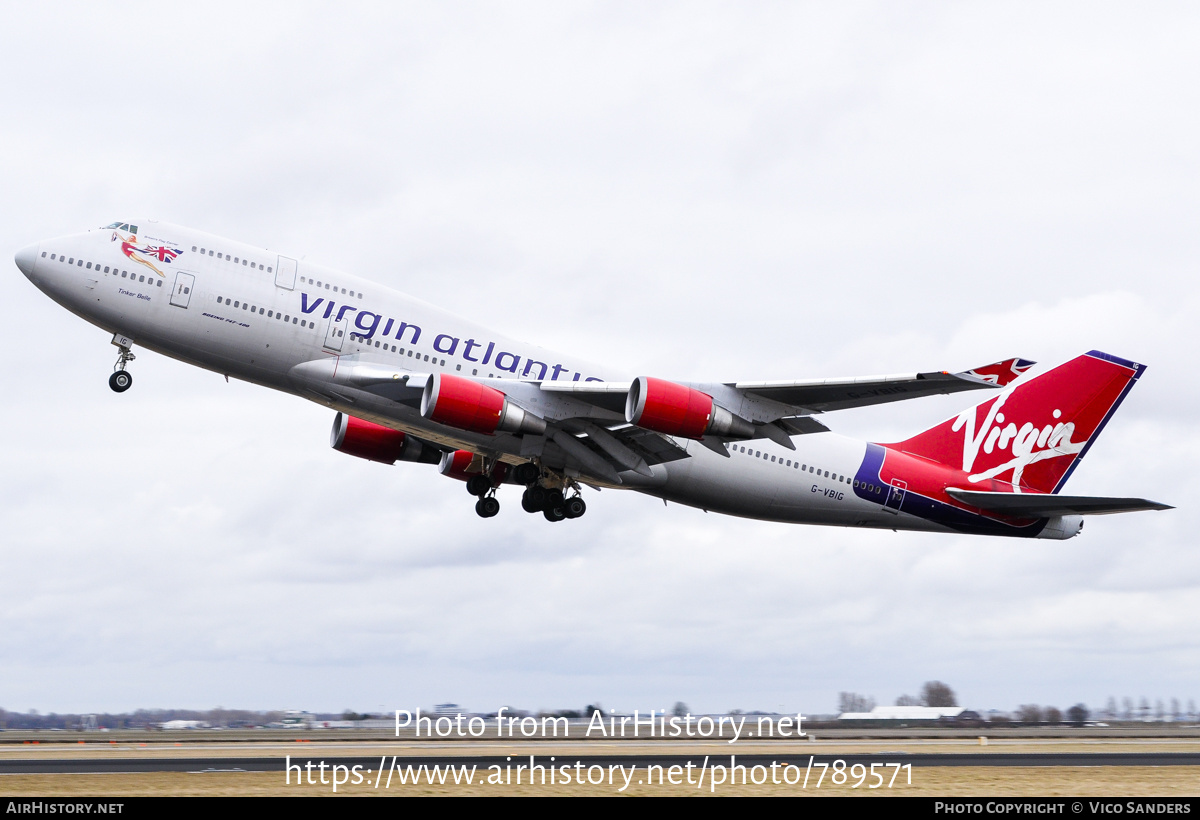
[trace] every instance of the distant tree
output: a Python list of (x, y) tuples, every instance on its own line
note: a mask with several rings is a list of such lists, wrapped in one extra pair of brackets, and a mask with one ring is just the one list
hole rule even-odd
[(1056, 708), (1051, 706), (1045, 708), (1043, 715), (1043, 719), (1046, 724), (1057, 725), (1062, 723), (1063, 717), (1062, 712)]
[(1150, 712), (1150, 703), (1144, 695), (1141, 699), (1139, 709), (1139, 719), (1144, 722), (1149, 720)]
[(1084, 704), (1080, 703), (1069, 708), (1067, 712), (1067, 718), (1070, 723), (1077, 727), (1081, 727), (1087, 722), (1089, 715), (1088, 710)]
[(1188, 712), (1190, 720), (1195, 721), (1198, 719), (1195, 702), (1194, 700), (1189, 699), (1188, 704)]
[(1177, 722), (1183, 720), (1183, 716), (1181, 710), (1179, 698), (1171, 698), (1171, 710), (1170, 712), (1172, 720)]
[(1104, 712), (1104, 718), (1111, 720), (1118, 718), (1118, 709), (1116, 699), (1110, 696)]
[(597, 713), (603, 713), (602, 706), (590, 704), (585, 707), (584, 712), (586, 717), (590, 718)]
[(683, 717), (689, 714), (689, 708), (687, 704), (681, 701), (677, 701), (673, 707), (672, 714), (677, 717)]
[(921, 691), (921, 702), (923, 706), (938, 707), (952, 707), (958, 705), (956, 697), (952, 689), (947, 685), (939, 681), (929, 681), (924, 684)]
[(1156, 721), (1161, 722), (1164, 720), (1165, 712), (1163, 701), (1160, 699), (1156, 699), (1155, 708), (1155, 717)]
[(917, 706), (921, 705), (919, 699), (914, 696), (905, 694), (898, 697), (895, 702), (895, 706)]
[(874, 699), (854, 692), (839, 692), (839, 713), (869, 712), (875, 707), (875, 703)]
[(1132, 720), (1134, 716), (1134, 709), (1133, 700), (1129, 697), (1124, 697), (1122, 702), (1123, 704), (1122, 718), (1125, 720)]
[(1018, 707), (1016, 714), (1016, 720), (1021, 723), (1026, 724), (1036, 724), (1041, 722), (1043, 718), (1043, 713), (1041, 707), (1035, 704), (1026, 704)]

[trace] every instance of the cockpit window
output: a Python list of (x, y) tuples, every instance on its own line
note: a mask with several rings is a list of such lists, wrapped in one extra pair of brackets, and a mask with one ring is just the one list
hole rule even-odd
[(131, 225), (128, 223), (115, 222), (105, 227), (105, 229), (116, 229), (126, 231), (135, 234), (139, 231), (137, 225)]

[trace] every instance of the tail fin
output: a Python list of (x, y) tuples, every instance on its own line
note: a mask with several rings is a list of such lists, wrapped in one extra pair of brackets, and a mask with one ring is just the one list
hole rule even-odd
[(926, 458), (966, 472), (970, 482), (983, 482), (989, 479), (1011, 482), (1015, 488), (1057, 494), (1146, 367), (1097, 351), (1091, 351), (1028, 381), (1012, 383), (994, 397), (910, 439), (886, 447)]

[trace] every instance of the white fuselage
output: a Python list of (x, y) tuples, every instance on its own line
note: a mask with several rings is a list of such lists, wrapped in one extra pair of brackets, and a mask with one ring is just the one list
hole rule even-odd
[[(138, 223), (137, 243), (182, 251), (171, 262), (152, 258), (149, 265), (124, 252), (127, 231), (102, 229), (46, 240), (17, 254), (23, 271), (38, 288), (78, 316), (141, 347), (226, 375), (287, 392), (436, 443), (516, 462), (521, 460), (521, 439), (510, 435), (482, 436), (423, 419), (417, 406), (330, 380), (337, 369), (369, 363), (407, 373), (444, 373), (502, 381), (495, 385), (504, 391), (513, 381), (629, 381), (630, 374), (513, 340), (416, 299), (362, 278), (177, 225), (145, 221)], [(621, 486), (710, 511), (759, 519), (836, 525), (947, 531), (946, 527), (854, 495), (848, 480), (863, 462), (867, 443), (826, 432), (795, 437), (795, 451), (767, 439), (738, 443), (727, 458), (692, 440), (674, 439), (689, 457), (653, 466), (648, 477), (630, 471), (621, 473)]]

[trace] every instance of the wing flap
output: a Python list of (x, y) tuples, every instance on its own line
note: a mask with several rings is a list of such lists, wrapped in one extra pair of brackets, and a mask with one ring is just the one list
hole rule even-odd
[(948, 488), (947, 493), (952, 497), (962, 502), (978, 508), (1017, 517), (1051, 517), (1055, 516), (1109, 514), (1148, 510), (1161, 510), (1174, 509), (1170, 506), (1140, 498), (1127, 498), (974, 491)]

